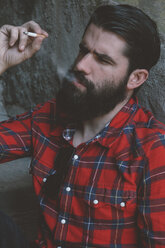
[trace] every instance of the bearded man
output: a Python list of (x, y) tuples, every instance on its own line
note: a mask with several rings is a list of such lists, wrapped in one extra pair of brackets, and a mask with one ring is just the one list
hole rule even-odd
[[(40, 204), (41, 218), (41, 223), (37, 239), (33, 247), (52, 248), (59, 247), (72, 248), (76, 247), (91, 248), (118, 247), (127, 248), (140, 247), (157, 248), (165, 246), (165, 193), (164, 189), (165, 179), (165, 126), (155, 119), (151, 113), (140, 106), (135, 95), (140, 86), (145, 82), (148, 77), (149, 71), (158, 61), (160, 54), (160, 41), (155, 22), (139, 9), (128, 5), (104, 5), (97, 8), (91, 17), (83, 35), (78, 56), (62, 83), (56, 98), (44, 104), (39, 105), (32, 111), (9, 121), (2, 122), (0, 126), (1, 162), (7, 161), (21, 157), (30, 155), (32, 159), (30, 170), (33, 176), (34, 188)], [(30, 57), (40, 48), (42, 40), (49, 35), (41, 29), (39, 25), (33, 22), (29, 22), (19, 27), (5, 25), (0, 30), (0, 43), (1, 53), (0, 58), (1, 72), (5, 71), (8, 67), (17, 64)], [(29, 41), (24, 33), (30, 30), (42, 35)], [(15, 247), (27, 247), (28, 244), (23, 245), (20, 239), (20, 244)]]

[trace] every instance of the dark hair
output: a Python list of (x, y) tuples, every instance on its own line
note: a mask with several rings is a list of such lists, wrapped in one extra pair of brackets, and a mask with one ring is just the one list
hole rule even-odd
[(129, 73), (136, 69), (146, 69), (149, 71), (151, 67), (156, 64), (160, 56), (160, 40), (158, 32), (156, 23), (147, 15), (141, 10), (135, 7), (128, 5), (122, 4), (117, 5), (104, 5), (97, 8), (92, 15), (86, 28), (92, 23), (106, 31), (109, 31), (117, 34), (125, 40), (127, 44), (127, 48), (125, 52), (125, 56), (127, 56), (129, 60), (130, 64), (129, 69)]

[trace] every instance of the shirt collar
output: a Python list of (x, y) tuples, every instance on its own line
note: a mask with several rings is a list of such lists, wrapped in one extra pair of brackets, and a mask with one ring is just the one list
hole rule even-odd
[[(92, 139), (89, 141), (95, 140), (101, 144), (101, 145), (106, 147), (110, 147), (120, 135), (126, 127), (127, 126), (131, 125), (131, 122), (137, 110), (138, 106), (138, 101), (136, 97), (132, 97), (114, 117), (111, 122), (107, 123), (103, 129)], [(75, 127), (74, 124), (70, 124), (63, 128), (59, 127), (59, 130), (55, 132), (50, 133), (54, 135), (53, 136), (63, 136), (64, 140), (68, 141), (72, 140), (75, 131)]]
[(125, 130), (129, 128), (129, 130), (133, 128), (133, 119), (135, 114), (136, 114), (138, 107), (138, 101), (136, 97), (132, 97), (123, 107), (115, 116), (112, 120), (106, 130), (104, 127), (102, 136), (98, 141), (100, 144), (106, 147), (110, 147), (124, 131)]

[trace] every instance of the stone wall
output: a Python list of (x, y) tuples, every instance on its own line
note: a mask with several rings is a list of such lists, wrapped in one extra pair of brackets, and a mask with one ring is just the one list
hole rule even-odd
[(114, 1), (94, 0), (90, 1), (86, 0), (47, 0), (43, 1), (33, 0), (1, 0), (0, 5), (0, 26), (6, 23), (18, 25), (32, 19), (38, 22), (41, 26), (47, 30), (49, 34), (49, 38), (45, 40), (42, 49), (33, 58), (14, 68), (12, 68), (2, 75), (0, 83), (3, 87), (3, 101), (6, 112), (10, 115), (14, 115), (30, 108), (36, 104), (45, 101), (50, 98), (54, 97), (59, 81), (59, 76), (57, 72), (64, 72), (72, 63), (77, 53), (79, 41), (80, 41), (82, 33), (90, 15), (96, 6), (105, 3), (126, 3), (134, 5), (142, 9), (154, 19), (158, 24), (162, 39), (162, 52), (160, 61), (156, 67), (152, 70), (150, 78), (139, 93), (139, 99), (142, 104), (153, 111), (157, 118), (165, 122), (165, 112), (164, 99), (165, 87), (163, 87), (164, 81), (164, 76), (165, 38), (164, 34), (165, 28), (165, 4), (164, 0), (128, 0), (122, 1), (118, 0)]
[[(45, 40), (42, 49), (31, 59), (15, 67), (10, 69), (0, 77), (0, 118), (1, 120), (29, 109), (38, 103), (43, 102), (55, 96), (61, 76), (73, 62), (78, 50), (78, 45), (84, 28), (89, 18), (95, 7), (101, 4), (114, 2), (117, 3), (126, 3), (134, 5), (140, 8), (150, 15), (158, 24), (159, 29), (162, 41), (162, 49), (161, 58), (158, 64), (152, 71), (149, 79), (142, 88), (138, 94), (139, 100), (142, 104), (151, 110), (159, 120), (165, 122), (165, 105), (164, 101), (165, 89), (164, 85), (165, 77), (164, 69), (165, 51), (165, 4), (164, 0), (128, 0), (122, 1), (118, 0), (114, 1), (94, 0), (37, 0), (0, 0), (0, 25), (7, 24), (20, 25), (25, 22), (32, 19), (38, 22), (49, 34), (49, 38)], [(18, 160), (1, 167), (0, 180), (0, 209), (6, 212), (13, 217), (22, 228), (30, 239), (35, 237), (36, 231), (36, 205), (31, 186), (31, 179), (28, 175), (28, 170), (29, 158), (22, 160)]]

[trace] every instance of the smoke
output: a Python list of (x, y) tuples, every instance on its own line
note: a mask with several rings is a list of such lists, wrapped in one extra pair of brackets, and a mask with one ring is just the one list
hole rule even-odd
[(72, 71), (71, 70), (67, 70), (61, 67), (57, 67), (57, 74), (59, 79), (60, 85), (61, 85), (64, 80), (64, 78), (67, 82), (71, 82), (75, 81), (75, 77)]

